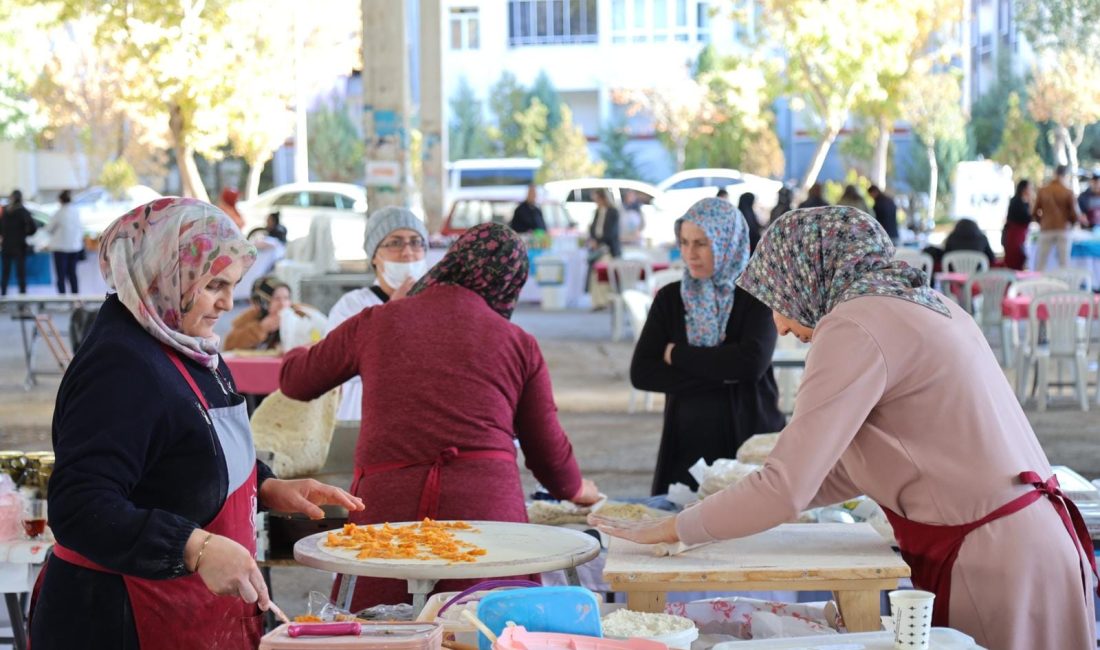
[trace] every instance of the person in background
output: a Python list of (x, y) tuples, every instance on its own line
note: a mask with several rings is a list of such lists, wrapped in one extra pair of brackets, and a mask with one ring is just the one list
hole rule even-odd
[(687, 469), (699, 459), (734, 458), (740, 445), (754, 434), (781, 430), (785, 421), (778, 407), (778, 391), (771, 365), (777, 334), (768, 308), (735, 284), (749, 260), (748, 223), (730, 202), (715, 197), (698, 201), (675, 223), (676, 235), (686, 267), (682, 281), (669, 284), (657, 293), (634, 351), (631, 367), (631, 382), (637, 389), (666, 393), (663, 429), (651, 494), (666, 494), (671, 483), (678, 482), (697, 487)]
[(899, 236), (897, 214), (897, 207), (894, 199), (875, 185), (871, 185), (868, 189), (868, 193), (874, 202), (873, 209), (874, 217), (884, 229), (894, 243), (899, 242)]
[(792, 204), (793, 198), (791, 189), (785, 185), (778, 191), (776, 204), (771, 211), (769, 215), (769, 224), (776, 220), (784, 214), (792, 209)]
[[(353, 290), (343, 295), (331, 309), (328, 319), (329, 332), (366, 309), (402, 299), (412, 287), (428, 270), (426, 259), (428, 232), (422, 220), (409, 210), (398, 207), (386, 207), (377, 211), (369, 217), (364, 246), (373, 280), (369, 286)], [(344, 384), (337, 416), (337, 420), (359, 420), (362, 416), (362, 382), (356, 375)]]
[(1017, 183), (1014, 195), (1010, 200), (1007, 212), (1006, 222), (1002, 235), (1002, 244), (1004, 251), (1004, 261), (1007, 268), (1015, 270), (1023, 270), (1026, 265), (1026, 258), (1025, 245), (1031, 218), (1032, 185), (1028, 179), (1022, 179)]
[(620, 233), (620, 215), (618, 209), (613, 205), (607, 192), (603, 188), (592, 190), (591, 195), (597, 207), (589, 229), (588, 250), (588, 272), (585, 290), (590, 292), (593, 310), (605, 308), (609, 301), (607, 284), (595, 282), (595, 265), (608, 257), (617, 259), (622, 257)]
[(1095, 227), (1100, 226), (1100, 168), (1093, 170), (1087, 188), (1078, 196), (1078, 204), (1080, 211), (1088, 222), (1088, 227)]
[[(526, 508), (517, 463), (517, 443), (533, 476), (556, 498), (589, 505), (599, 499), (596, 484), (583, 479), (569, 441), (558, 421), (549, 373), (535, 338), (509, 321), (527, 276), (529, 260), (523, 240), (505, 224), (487, 223), (468, 229), (451, 247), (444, 258), (415, 285), (406, 299), (359, 312), (312, 347), (294, 349), (286, 355), (280, 374), (281, 390), (292, 399), (311, 400), (357, 375), (363, 380), (363, 415), (356, 451), (356, 471), (350, 491), (367, 496), (367, 510), (349, 517), (356, 524), (443, 519), (527, 522)], [(352, 603), (352, 612), (374, 604), (408, 602), (407, 584), (404, 580), (358, 578)], [(461, 590), (477, 580), (438, 582), (439, 591)]]
[(12, 266), (14, 266), (20, 294), (27, 294), (27, 276), (26, 263), (28, 255), (32, 252), (25, 239), (37, 232), (37, 226), (31, 214), (23, 204), (23, 196), (21, 190), (14, 190), (10, 196), (9, 202), (0, 215), (0, 266), (0, 295), (7, 295)]
[(944, 254), (956, 251), (971, 251), (983, 253), (988, 259), (991, 266), (994, 262), (995, 256), (987, 237), (981, 230), (977, 223), (970, 219), (964, 218), (957, 221), (952, 231), (945, 240), (943, 250)]
[(813, 341), (791, 419), (762, 468), (674, 517), (630, 525), (600, 524), (605, 532), (643, 543), (697, 543), (750, 536), (797, 518), (801, 511), (867, 495), (885, 510), (916, 588), (935, 592), (931, 625), (951, 627), (973, 637), (981, 647), (1000, 650), (1082, 649), (1095, 647), (1093, 545), (1075, 504), (1061, 492), (1049, 462), (996, 357), (974, 319), (959, 306), (925, 285), (922, 272), (894, 259), (894, 247), (884, 230), (869, 215), (844, 207), (792, 211), (770, 227), (737, 284), (772, 309), (778, 332)]
[(837, 206), (843, 206), (852, 207), (862, 211), (870, 215), (874, 215), (872, 211), (869, 207), (857, 188), (853, 184), (846, 185), (840, 198), (837, 202)]
[(102, 235), (98, 261), (110, 293), (64, 375), (57, 393), (51, 434), (57, 462), (49, 483), (48, 522), (57, 540), (40, 576), (31, 619), (31, 645), (36, 650), (72, 649), (253, 650), (258, 646), (270, 596), (255, 558), (257, 507), (323, 517), (322, 505), (331, 504), (361, 511), (362, 503), (342, 490), (310, 479), (280, 480), (256, 456), (243, 398), (218, 352), (217, 320), (233, 307), (232, 289), (255, 260), (255, 250), (225, 214), (203, 201), (166, 197), (138, 207), (116, 220)]
[(751, 192), (745, 192), (740, 195), (738, 202), (737, 209), (743, 216), (747, 226), (747, 230), (749, 238), (750, 252), (754, 251), (761, 237), (761, 227), (755, 209), (755, 194)]
[(807, 191), (807, 198), (797, 206), (800, 208), (805, 208), (826, 207), (830, 204), (823, 198), (823, 186), (819, 183), (814, 183)]
[(76, 268), (84, 250), (84, 232), (79, 213), (71, 205), (71, 194), (69, 190), (63, 190), (59, 196), (60, 208), (51, 218), (45, 229), (50, 235), (48, 247), (52, 254), (54, 262), (58, 293), (65, 294), (66, 281), (72, 294), (79, 294)]
[(729, 195), (728, 191), (724, 188), (719, 188), (716, 194), (716, 198), (723, 199), (729, 201)]
[(538, 187), (534, 184), (530, 184), (527, 189), (526, 199), (515, 208), (510, 224), (511, 228), (518, 233), (523, 233), (547, 230), (543, 214), (537, 203), (538, 195)]
[(275, 276), (269, 275), (256, 280), (253, 285), (250, 298), (252, 304), (234, 319), (223, 345), (223, 350), (277, 350), (280, 346), (281, 311), (289, 307), (295, 310), (300, 316), (304, 316), (300, 306), (293, 303), (289, 286)]
[(268, 235), (285, 245), (287, 242), (287, 229), (281, 224), (280, 213), (277, 211), (268, 214), (266, 222), (266, 230)]
[(1032, 207), (1032, 217), (1041, 224), (1035, 270), (1042, 271), (1047, 268), (1052, 247), (1056, 252), (1058, 269), (1068, 266), (1071, 243), (1070, 232), (1078, 221), (1085, 223), (1084, 218), (1078, 216), (1078, 206), (1072, 191), (1065, 183), (1069, 168), (1065, 165), (1058, 165), (1052, 178), (1048, 184), (1039, 189)]
[(643, 235), (646, 224), (642, 209), (643, 204), (639, 197), (638, 193), (633, 190), (628, 189), (623, 192), (623, 205), (621, 225), (621, 239), (623, 243), (639, 246), (645, 244)]
[(236, 206), (239, 199), (239, 192), (236, 188), (230, 187), (226, 187), (222, 189), (217, 207), (230, 217), (233, 222), (242, 232), (245, 226), (245, 222), (243, 217), (238, 210)]

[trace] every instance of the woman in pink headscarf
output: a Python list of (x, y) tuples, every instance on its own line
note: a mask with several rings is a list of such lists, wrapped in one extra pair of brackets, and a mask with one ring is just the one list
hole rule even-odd
[(236, 188), (226, 187), (221, 192), (219, 201), (217, 207), (227, 215), (239, 229), (243, 231), (245, 224), (244, 218), (237, 209), (236, 205), (239, 199), (239, 192)]
[(208, 204), (191, 199), (163, 198), (135, 209), (114, 222), (104, 234), (100, 254), (101, 270), (115, 293), (108, 297), (63, 379), (58, 392), (53, 427), (53, 445), (57, 460), (49, 491), (49, 522), (58, 542), (44, 572), (33, 614), (32, 637), (34, 649), (66, 648), (249, 649), (257, 646), (261, 630), (260, 610), (268, 608), (267, 590), (255, 561), (254, 515), (258, 505), (322, 517), (321, 504), (334, 503), (357, 511), (363, 504), (342, 490), (310, 480), (282, 481), (256, 459), (244, 404), (218, 354), (219, 338), (212, 331), (220, 316), (232, 307), (232, 289), (255, 259), (255, 251), (225, 214)]

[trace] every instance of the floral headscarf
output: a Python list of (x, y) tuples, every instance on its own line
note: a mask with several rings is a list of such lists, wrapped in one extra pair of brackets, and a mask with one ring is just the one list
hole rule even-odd
[(409, 291), (409, 295), (414, 295), (433, 285), (447, 284), (460, 286), (479, 294), (494, 311), (509, 320), (515, 307), (519, 294), (527, 279), (529, 265), (526, 246), (517, 234), (510, 228), (501, 224), (485, 223), (469, 229), (452, 245), (444, 257)]
[(165, 197), (136, 208), (114, 221), (103, 234), (99, 257), (101, 271), (108, 285), (117, 291), (118, 297), (144, 329), (161, 342), (210, 368), (217, 367), (220, 337), (199, 338), (187, 335), (179, 330), (183, 316), (193, 307), (196, 294), (205, 287), (212, 278), (235, 262), (242, 261), (246, 271), (256, 259), (256, 249), (244, 237), (227, 215), (213, 206), (196, 199)]
[(749, 228), (745, 219), (728, 200), (717, 198), (706, 198), (695, 203), (675, 224), (675, 233), (679, 240), (682, 222), (690, 222), (702, 229), (710, 240), (714, 258), (714, 274), (708, 279), (694, 279), (685, 268), (681, 285), (681, 294), (685, 307), (685, 315), (688, 343), (694, 346), (714, 347), (722, 342), (733, 304), (737, 280), (749, 262)]
[(795, 209), (771, 224), (738, 284), (773, 310), (808, 327), (813, 327), (840, 303), (863, 296), (887, 296), (911, 301), (950, 318), (950, 311), (925, 284), (922, 272), (894, 259), (894, 246), (883, 228), (870, 216), (858, 209), (842, 206)]

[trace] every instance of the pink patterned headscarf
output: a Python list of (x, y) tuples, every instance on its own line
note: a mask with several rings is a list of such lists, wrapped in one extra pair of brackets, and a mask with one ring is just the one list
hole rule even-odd
[(108, 285), (117, 291), (119, 298), (143, 328), (158, 340), (185, 355), (211, 368), (217, 367), (220, 337), (200, 338), (184, 334), (179, 329), (183, 317), (193, 307), (196, 295), (212, 278), (235, 262), (242, 261), (246, 271), (256, 259), (256, 251), (224, 212), (205, 202), (189, 198), (165, 197), (136, 208), (114, 221), (103, 234), (99, 257), (101, 271)]

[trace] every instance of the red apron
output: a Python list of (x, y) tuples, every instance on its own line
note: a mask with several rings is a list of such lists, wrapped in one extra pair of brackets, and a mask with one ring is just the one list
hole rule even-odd
[[(208, 590), (198, 574), (163, 580), (149, 580), (122, 574), (130, 601), (140, 646), (160, 650), (193, 650), (197, 649), (250, 650), (258, 647), (262, 633), (262, 615), (257, 605), (246, 603), (238, 597), (214, 595)], [(254, 556), (256, 551), (254, 515), (257, 502), (257, 475), (253, 450), (251, 472), (240, 486), (229, 495), (218, 514), (203, 530), (232, 539), (246, 548)], [(207, 401), (175, 353), (169, 350), (168, 355), (183, 376), (206, 411), (224, 449), (241, 444), (241, 417), (246, 431), (248, 423), (245, 405), (210, 410)], [(62, 560), (92, 570), (116, 573), (89, 560), (76, 552), (56, 544), (52, 553)], [(242, 471), (241, 467), (230, 468), (231, 486), (234, 471)], [(235, 435), (236, 442), (225, 439)], [(229, 464), (229, 454), (223, 454)]]
[(437, 519), (441, 491), (442, 467), (453, 462), (460, 462), (474, 460), (494, 460), (515, 463), (515, 453), (502, 450), (460, 450), (455, 447), (449, 447), (442, 450), (434, 459), (421, 461), (399, 461), (361, 466), (356, 466), (351, 488), (352, 493), (363, 498), (358, 492), (359, 483), (363, 477), (414, 467), (431, 466), (422, 489), (416, 516), (416, 520), (427, 518)]
[[(1033, 485), (1035, 489), (1003, 505), (979, 520), (961, 525), (934, 525), (909, 520), (887, 508), (883, 508), (892, 526), (903, 557), (912, 570), (912, 580), (915, 586), (935, 593), (932, 626), (948, 626), (952, 570), (965, 537), (972, 531), (986, 524), (1019, 511), (1045, 496), (1050, 500), (1079, 551), (1085, 554), (1095, 575), (1097, 570), (1091, 540), (1083, 519), (1074, 503), (1060, 490), (1056, 475), (1044, 482), (1036, 472), (1027, 471), (1018, 475), (1022, 483)], [(1089, 576), (1081, 575), (1085, 597), (1089, 597)]]
[(1010, 269), (1021, 270), (1025, 269), (1026, 259), (1025, 246), (1028, 233), (1029, 225), (1009, 222), (1003, 230), (1002, 241), (1004, 252), (1004, 262), (1006, 267)]

